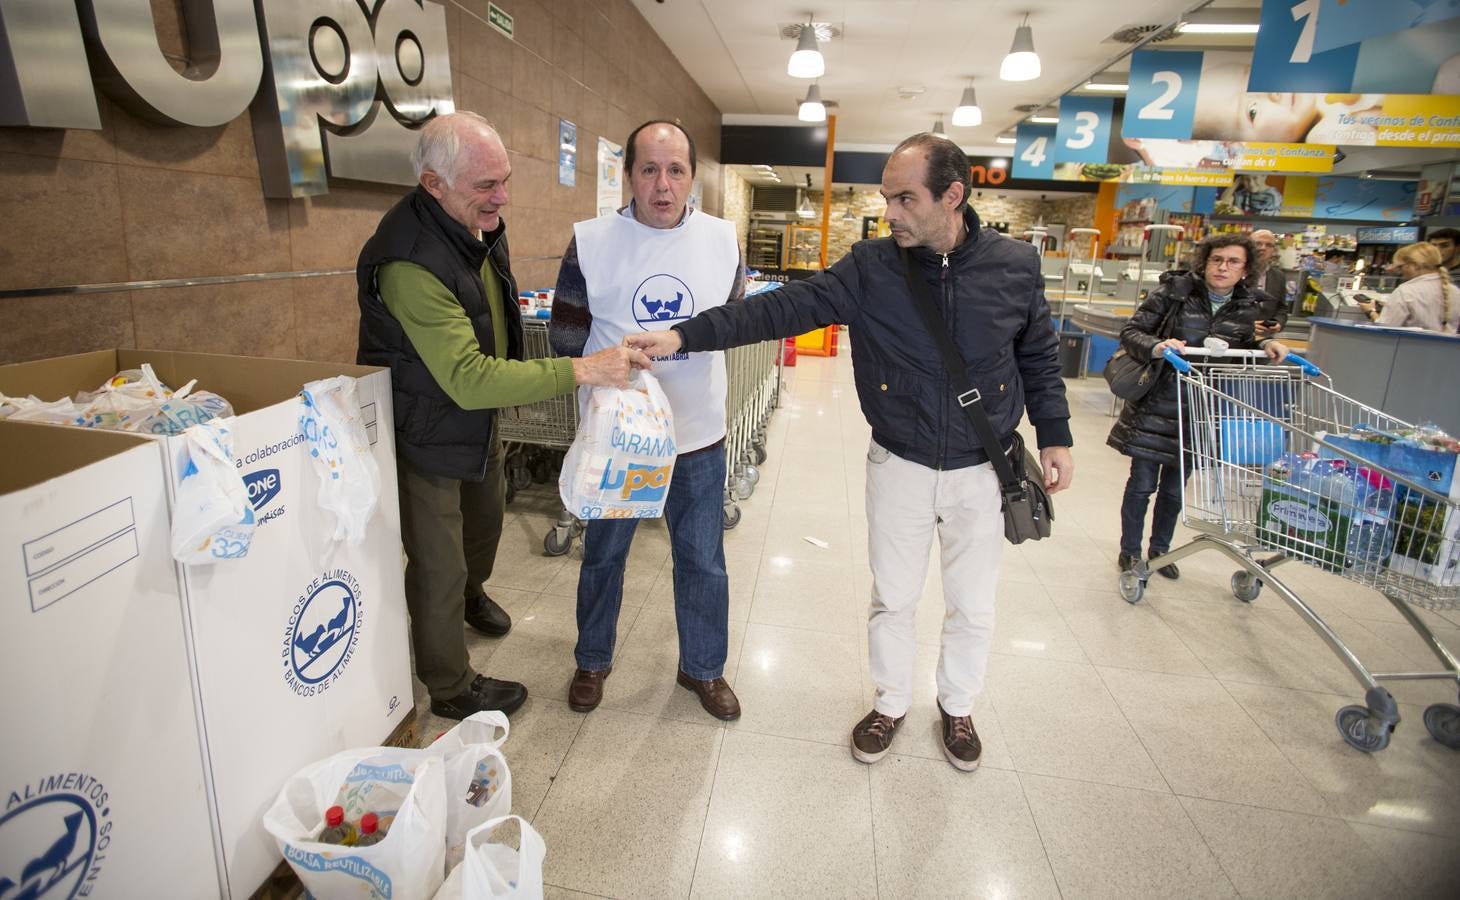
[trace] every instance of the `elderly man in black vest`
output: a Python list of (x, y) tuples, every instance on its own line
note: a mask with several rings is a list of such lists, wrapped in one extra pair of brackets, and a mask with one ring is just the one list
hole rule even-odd
[(432, 713), (458, 719), (489, 708), (512, 714), (527, 698), (523, 684), (478, 675), (470, 666), (462, 622), (494, 637), (508, 633), (511, 618), (482, 591), (493, 567), (501, 530), (505, 500), (501, 447), (495, 429), (495, 410), (572, 392), (579, 384), (625, 386), (631, 367), (649, 368), (649, 360), (640, 352), (617, 347), (580, 359), (523, 360), (523, 334), (501, 209), (508, 202), (509, 156), (494, 128), (478, 114), (459, 112), (432, 119), (423, 129), (412, 159), (419, 185), (386, 214), (356, 263), (360, 314), (358, 362), (391, 368), (403, 545), (408, 557), (405, 581), (417, 675), (430, 691)]

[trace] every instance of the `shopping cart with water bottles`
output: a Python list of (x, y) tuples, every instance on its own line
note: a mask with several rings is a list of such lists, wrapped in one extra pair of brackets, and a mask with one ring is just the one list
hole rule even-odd
[[(1385, 748), (1400, 717), (1397, 703), (1380, 681), (1443, 679), (1460, 692), (1460, 663), (1414, 609), (1455, 610), (1460, 603), (1460, 525), (1454, 445), (1428, 450), (1424, 431), (1335, 391), (1329, 378), (1307, 361), (1290, 354), (1284, 365), (1268, 364), (1261, 352), (1218, 348), (1186, 348), (1189, 359), (1169, 350), (1165, 356), (1177, 370), (1180, 444), (1189, 476), (1183, 484), (1183, 523), (1198, 533), (1192, 541), (1120, 574), (1119, 591), (1129, 603), (1140, 601), (1150, 572), (1206, 549), (1218, 551), (1242, 567), (1231, 576), (1231, 591), (1240, 602), (1253, 603), (1265, 587), (1285, 601), (1325, 642), (1365, 689), (1364, 702), (1337, 711), (1336, 724), (1345, 742), (1369, 753)], [(1294, 560), (1377, 591), (1395, 606), (1442, 664), (1434, 671), (1372, 672), (1339, 637), (1273, 570)], [(1424, 723), (1436, 742), (1460, 750), (1460, 706), (1440, 702), (1425, 709)]]

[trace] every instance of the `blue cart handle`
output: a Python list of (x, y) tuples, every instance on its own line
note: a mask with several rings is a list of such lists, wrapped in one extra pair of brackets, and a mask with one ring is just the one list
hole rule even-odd
[(1193, 371), (1190, 364), (1178, 351), (1168, 347), (1163, 352), (1163, 356), (1176, 370), (1182, 374), (1189, 374)]
[(1311, 377), (1322, 377), (1323, 373), (1320, 368), (1305, 358), (1290, 352), (1283, 361), (1297, 366), (1307, 375)]

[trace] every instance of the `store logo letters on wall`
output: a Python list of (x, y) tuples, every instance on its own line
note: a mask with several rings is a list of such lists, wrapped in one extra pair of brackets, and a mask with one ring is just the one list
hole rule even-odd
[(199, 127), (220, 127), (250, 109), (265, 196), (290, 198), (328, 193), (328, 177), (401, 184), (414, 182), (408, 159), (417, 127), (434, 115), (454, 112), (444, 6), (409, 0), (182, 0), (182, 12), (191, 51), (190, 67), (180, 74), (172, 68), (159, 47), (149, 0), (0, 0), (0, 125), (99, 130), (101, 126), (93, 82), (125, 108), (154, 122)]

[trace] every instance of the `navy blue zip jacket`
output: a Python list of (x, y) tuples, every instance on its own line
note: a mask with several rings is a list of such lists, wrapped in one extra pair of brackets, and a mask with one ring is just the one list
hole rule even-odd
[[(688, 352), (706, 351), (792, 336), (835, 323), (849, 326), (855, 381), (862, 409), (877, 443), (905, 459), (935, 469), (953, 469), (986, 463), (987, 455), (957, 404), (939, 352), (917, 311), (905, 280), (900, 252), (891, 237), (857, 242), (848, 254), (824, 272), (740, 302), (709, 310), (675, 326)], [(967, 365), (969, 380), (980, 392), (992, 425), (1006, 446), (1027, 408), (1040, 447), (1072, 445), (1068, 409), (1058, 356), (1058, 340), (1044, 295), (1038, 257), (1033, 246), (982, 227), (971, 207), (964, 212), (969, 237), (945, 256), (920, 247), (909, 250), (915, 276), (926, 282), (939, 300), (944, 320)]]

